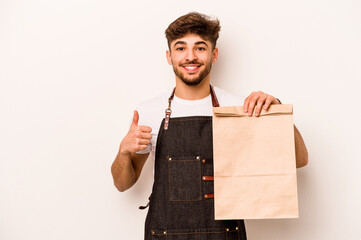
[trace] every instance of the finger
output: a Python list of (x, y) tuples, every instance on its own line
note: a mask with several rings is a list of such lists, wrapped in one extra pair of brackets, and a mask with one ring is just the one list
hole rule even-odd
[(248, 108), (248, 116), (252, 116), (254, 109), (255, 106), (259, 97), (259, 95), (255, 95), (250, 101)]
[(133, 126), (138, 126), (139, 114), (137, 110), (134, 110), (134, 113), (132, 123)]
[(261, 109), (266, 99), (266, 97), (264, 96), (262, 97), (260, 97), (257, 102), (257, 104), (255, 108), (255, 116), (259, 116)]
[(150, 144), (150, 140), (146, 139), (141, 139), (138, 141), (138, 145), (146, 145)]
[(147, 145), (138, 145), (136, 148), (137, 151), (145, 150), (147, 147)]
[(137, 130), (144, 133), (150, 133), (152, 130), (152, 128), (148, 126), (138, 126)]
[(273, 102), (274, 97), (273, 97), (269, 95), (267, 98), (265, 103), (263, 107), (264, 110), (267, 110), (272, 102)]
[(134, 147), (136, 151), (139, 151), (147, 148), (147, 146), (150, 142), (150, 141), (146, 139), (142, 139), (138, 138), (136, 139), (135, 140)]
[(249, 104), (251, 99), (255, 93), (256, 92), (252, 92), (245, 100), (243, 104), (243, 109), (246, 114), (249, 108)]
[(272, 96), (273, 98), (272, 104), (282, 104), (280, 100), (279, 99)]
[(143, 139), (151, 139), (152, 138), (152, 134), (150, 133), (146, 133), (142, 132), (140, 135), (140, 138)]

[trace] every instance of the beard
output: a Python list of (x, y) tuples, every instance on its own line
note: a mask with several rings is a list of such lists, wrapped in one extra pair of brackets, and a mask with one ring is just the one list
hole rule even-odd
[[(195, 78), (189, 77), (187, 78), (184, 74), (179, 68), (183, 66), (178, 67), (178, 68), (173, 65), (173, 69), (175, 74), (178, 78), (182, 80), (182, 82), (189, 86), (196, 86), (201, 83), (210, 72), (211, 70), (212, 65), (210, 62), (209, 64), (205, 65), (205, 70), (204, 68), (201, 72), (197, 73), (199, 75), (194, 77)], [(193, 61), (185, 64), (200, 64), (200, 63)]]

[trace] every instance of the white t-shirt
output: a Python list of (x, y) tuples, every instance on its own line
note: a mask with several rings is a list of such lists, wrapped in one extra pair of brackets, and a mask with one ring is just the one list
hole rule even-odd
[[(168, 106), (168, 100), (173, 90), (174, 89), (164, 92), (157, 96), (140, 104), (137, 108), (139, 115), (138, 125), (144, 125), (152, 128), (152, 133), (151, 143), (147, 147), (147, 149), (137, 152), (139, 154), (151, 153), (151, 158), (154, 159), (157, 139), (159, 128), (162, 121), (165, 116), (165, 111)], [(174, 96), (171, 105), (172, 112), (171, 114), (171, 118), (177, 117), (194, 116), (212, 116), (212, 102), (210, 93), (207, 97), (197, 100), (185, 100)], [(239, 106), (243, 104), (244, 98), (230, 93), (220, 88), (214, 87), (214, 90), (220, 106)]]

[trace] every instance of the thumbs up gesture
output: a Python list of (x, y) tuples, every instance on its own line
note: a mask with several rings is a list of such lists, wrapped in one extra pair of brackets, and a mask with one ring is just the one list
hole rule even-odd
[(138, 125), (139, 115), (137, 111), (135, 109), (134, 113), (133, 120), (129, 130), (127, 134), (122, 141), (120, 147), (120, 152), (126, 154), (135, 153), (141, 150), (144, 150), (150, 142), (150, 140), (152, 137), (151, 133), (152, 129), (148, 126), (140, 126)]

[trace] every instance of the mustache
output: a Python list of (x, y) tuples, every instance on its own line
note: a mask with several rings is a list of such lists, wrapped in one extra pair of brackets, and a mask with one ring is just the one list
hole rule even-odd
[(185, 63), (180, 64), (180, 66), (188, 65), (192, 64), (197, 65), (201, 65), (203, 64), (197, 61), (193, 60), (194, 61), (189, 61)]

